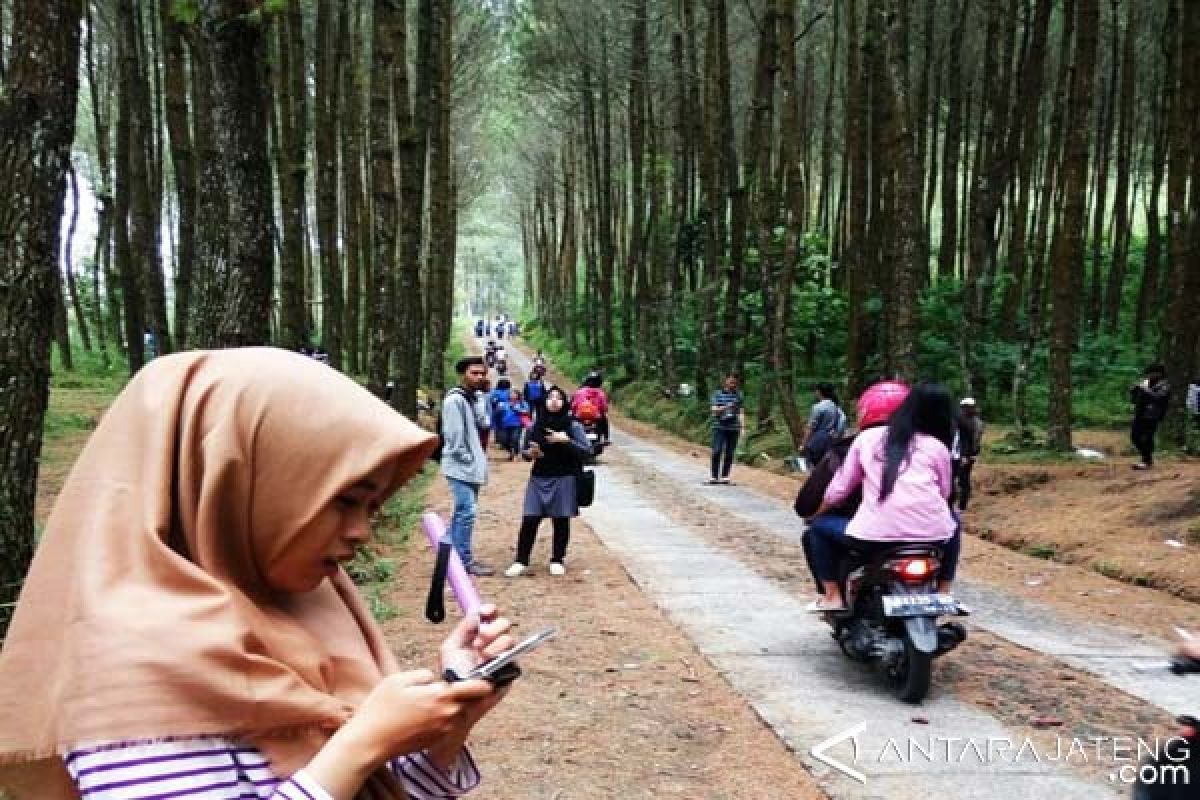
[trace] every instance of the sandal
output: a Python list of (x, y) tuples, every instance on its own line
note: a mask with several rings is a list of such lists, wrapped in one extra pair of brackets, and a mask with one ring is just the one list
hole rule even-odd
[(809, 613), (830, 613), (843, 612), (847, 611), (847, 607), (843, 604), (833, 604), (829, 603), (823, 599), (820, 599), (809, 602), (805, 607), (805, 611)]

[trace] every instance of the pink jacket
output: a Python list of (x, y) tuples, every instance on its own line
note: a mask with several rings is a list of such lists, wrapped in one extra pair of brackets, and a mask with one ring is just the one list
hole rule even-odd
[(901, 465), (893, 490), (882, 504), (879, 499), (885, 464), (884, 448), (887, 432), (886, 426), (866, 430), (856, 437), (842, 465), (825, 492), (824, 501), (835, 506), (840, 503), (861, 483), (863, 488), (863, 502), (847, 527), (846, 536), (873, 541), (942, 541), (952, 536), (957, 524), (947, 502), (952, 486), (951, 455), (942, 442), (928, 435), (917, 434), (911, 447), (908, 460)]

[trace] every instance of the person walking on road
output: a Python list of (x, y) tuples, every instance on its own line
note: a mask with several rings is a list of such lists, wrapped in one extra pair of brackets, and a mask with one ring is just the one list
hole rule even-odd
[(710, 484), (729, 484), (732, 466), (740, 434), (745, 425), (744, 414), (744, 400), (740, 391), (737, 377), (733, 375), (726, 375), (721, 388), (713, 394), (710, 406), (713, 427)]
[(524, 499), (522, 523), (518, 535), (516, 559), (505, 572), (506, 577), (519, 577), (528, 570), (539, 525), (547, 517), (552, 518), (553, 534), (550, 574), (556, 576), (565, 575), (565, 559), (570, 536), (570, 519), (578, 515), (577, 479), (584, 461), (592, 451), (582, 425), (571, 416), (569, 399), (562, 388), (553, 385), (547, 391), (543, 410), (531, 431), (525, 457), (534, 461)]
[(1131, 439), (1142, 460), (1132, 466), (1136, 470), (1149, 470), (1153, 465), (1154, 441), (1157, 427), (1166, 414), (1170, 392), (1170, 387), (1165, 378), (1165, 368), (1157, 363), (1146, 368), (1144, 380), (1130, 388), (1130, 400), (1134, 406), (1133, 419), (1131, 429)]
[(460, 386), (447, 392), (442, 408), (442, 433), (443, 441), (441, 471), (446, 476), (454, 503), (450, 529), (451, 540), (466, 569), (473, 575), (485, 576), (494, 574), (494, 569), (474, 559), (472, 548), (473, 530), (477, 515), (478, 496), (488, 477), (488, 461), (478, 430), (491, 424), (487, 414), (481, 412), (476, 396), (486, 385), (487, 369), (481, 357), (467, 357), (457, 361), (456, 370), (461, 377)]
[(976, 401), (971, 397), (964, 397), (960, 402), (956, 444), (953, 463), (954, 479), (954, 493), (951, 499), (952, 504), (957, 503), (959, 511), (966, 511), (971, 494), (972, 469), (981, 452), (985, 425), (978, 413)]

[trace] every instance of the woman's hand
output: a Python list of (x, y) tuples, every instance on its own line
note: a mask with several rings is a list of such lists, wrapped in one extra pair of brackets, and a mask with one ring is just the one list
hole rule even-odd
[(458, 741), (459, 745), (447, 759), (437, 759), (444, 767), (452, 764), (467, 730), (477, 721), (476, 704), (498, 694), (491, 684), (482, 680), (448, 683), (440, 681), (428, 670), (393, 673), (378, 684), (353, 715), (308, 764), (306, 771), (337, 800), (352, 798), (370, 774), (393, 758), (425, 749), (439, 750), (445, 741)]

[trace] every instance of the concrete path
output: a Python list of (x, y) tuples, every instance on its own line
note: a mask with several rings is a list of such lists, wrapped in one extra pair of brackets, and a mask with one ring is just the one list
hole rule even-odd
[[(1006, 800), (1015, 797), (1056, 799), (1127, 797), (1130, 789), (1116, 780), (1095, 782), (1054, 760), (1058, 754), (1029, 744), (987, 714), (934, 688), (920, 708), (898, 703), (872, 668), (852, 663), (839, 652), (822, 620), (803, 612), (800, 600), (652, 507), (620, 467), (602, 467), (595, 503), (583, 516), (643, 590), (660, 606), (812, 771), (835, 800), (901, 800), (934, 796), (967, 800)], [(1162, 659), (1167, 643), (1131, 639), (1129, 633), (1105, 626), (1074, 627), (1059, 620), (1053, 611), (963, 579), (957, 592), (975, 611), (972, 622), (1020, 645), (1044, 652), (1164, 708), (1181, 713), (1200, 709), (1200, 686), (1171, 676), (1134, 672), (1134, 662)], [(741, 486), (702, 486), (708, 465), (615, 430), (612, 435), (618, 451), (670, 481), (695, 487), (696, 494), (744, 522), (798, 546), (803, 527), (787, 505)], [(842, 733), (847, 739), (827, 749), (826, 756), (858, 773), (862, 783), (814, 757), (811, 749)], [(522, 373), (529, 368), (528, 356), (506, 342), (510, 360)]]

